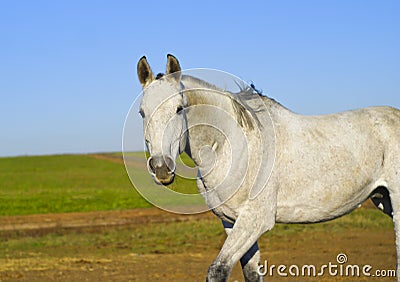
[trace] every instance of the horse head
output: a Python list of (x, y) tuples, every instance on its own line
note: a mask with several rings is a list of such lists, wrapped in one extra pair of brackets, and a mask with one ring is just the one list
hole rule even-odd
[(172, 183), (174, 179), (176, 166), (175, 160), (184, 150), (186, 146), (186, 138), (187, 124), (185, 112), (185, 108), (187, 104), (183, 91), (181, 80), (181, 69), (178, 60), (172, 55), (168, 54), (167, 59), (166, 74), (158, 74), (155, 78), (145, 56), (140, 59), (137, 66), (138, 77), (143, 89), (143, 95), (139, 112), (143, 118), (145, 143), (150, 156), (147, 161), (147, 168), (157, 184), (167, 185)]

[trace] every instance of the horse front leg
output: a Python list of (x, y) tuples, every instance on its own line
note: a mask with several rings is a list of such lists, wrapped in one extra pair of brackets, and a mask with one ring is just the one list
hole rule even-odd
[[(228, 281), (227, 280), (234, 265), (255, 245), (258, 238), (265, 232), (269, 230), (274, 226), (275, 220), (275, 213), (265, 213), (261, 210), (245, 209), (239, 216), (233, 227), (229, 233), (219, 254), (209, 268), (206, 282)], [(255, 275), (253, 266), (249, 266), (248, 279), (253, 279), (247, 281), (261, 281), (256, 269), (257, 276)], [(256, 256), (254, 260), (258, 260)]]
[[(246, 282), (260, 282), (264, 281), (264, 276), (260, 275), (258, 269), (260, 261), (260, 251), (258, 245), (256, 241), (245, 254), (241, 257), (240, 261), (244, 277)], [(227, 221), (222, 221), (224, 228), (228, 236), (231, 232), (234, 224), (226, 222)]]

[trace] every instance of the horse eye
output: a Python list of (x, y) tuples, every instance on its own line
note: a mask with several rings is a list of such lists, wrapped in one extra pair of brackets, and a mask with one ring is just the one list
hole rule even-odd
[(182, 106), (178, 106), (176, 112), (178, 114), (180, 114), (182, 112), (183, 108)]
[(143, 119), (145, 116), (144, 111), (141, 109), (140, 108), (139, 113)]

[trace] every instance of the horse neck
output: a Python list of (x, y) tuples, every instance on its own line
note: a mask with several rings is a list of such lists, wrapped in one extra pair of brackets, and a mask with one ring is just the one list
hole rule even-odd
[(183, 76), (182, 82), (184, 85), (184, 94), (187, 98), (189, 110), (187, 113), (187, 120), (189, 128), (187, 138), (187, 145), (185, 150), (197, 164), (201, 161), (199, 157), (200, 150), (204, 148), (214, 149), (219, 148), (215, 151), (221, 152), (222, 148), (226, 141), (224, 135), (216, 130), (221, 123), (223, 127), (223, 120), (221, 117), (224, 113), (234, 117), (234, 110), (230, 94), (224, 91), (195, 78)]
[[(208, 183), (212, 183), (212, 179), (221, 179), (217, 171), (224, 172), (232, 170), (233, 165), (237, 171), (245, 171), (248, 163), (259, 164), (269, 169), (270, 161), (270, 156), (274, 156), (276, 143), (275, 124), (279, 125), (282, 120), (286, 120), (294, 114), (272, 99), (254, 93), (251, 89), (242, 91), (241, 95), (232, 97), (229, 93), (222, 91), (217, 93), (218, 89), (213, 87), (206, 88), (206, 84), (189, 79), (184, 79), (183, 83), (186, 89), (192, 89), (184, 92), (188, 100), (190, 108), (187, 112), (187, 119), (189, 128), (187, 136), (187, 151), (199, 168), (200, 175), (206, 175)], [(190, 107), (203, 105), (216, 107), (214, 110), (203, 112), (201, 107), (197, 110)], [(229, 117), (223, 117), (217, 112), (228, 112)], [(202, 125), (205, 120), (211, 120), (211, 126)], [(215, 130), (214, 125), (218, 129), (224, 127), (222, 131)], [(217, 172), (208, 174), (208, 171), (213, 171)], [(260, 152), (268, 152), (261, 155)], [(233, 118), (232, 122), (228, 121)], [(205, 163), (201, 163), (202, 159)]]

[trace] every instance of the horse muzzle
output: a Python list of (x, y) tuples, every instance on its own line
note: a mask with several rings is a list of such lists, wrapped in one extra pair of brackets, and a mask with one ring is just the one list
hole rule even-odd
[(172, 183), (174, 179), (176, 166), (175, 161), (169, 156), (152, 156), (147, 160), (147, 165), (149, 172), (153, 177), (156, 183), (162, 185), (168, 185)]

